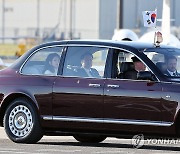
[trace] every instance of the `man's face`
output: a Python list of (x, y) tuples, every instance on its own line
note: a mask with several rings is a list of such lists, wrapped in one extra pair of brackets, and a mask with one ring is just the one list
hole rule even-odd
[(134, 62), (136, 72), (137, 71), (145, 71), (146, 67), (142, 62), (138, 61), (139, 62)]
[(90, 69), (92, 66), (92, 61), (93, 59), (91, 55), (87, 55), (81, 60), (82, 66), (83, 68)]
[(167, 68), (169, 71), (174, 72), (176, 71), (177, 64), (177, 60), (175, 59), (169, 59), (167, 63)]

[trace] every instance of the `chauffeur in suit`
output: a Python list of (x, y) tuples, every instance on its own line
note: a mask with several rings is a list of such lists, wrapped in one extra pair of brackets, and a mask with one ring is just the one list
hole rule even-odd
[(89, 53), (87, 53), (81, 56), (81, 61), (82, 67), (78, 69), (77, 70), (77, 75), (83, 77), (91, 77), (100, 78), (100, 76), (97, 70), (93, 68), (92, 69), (92, 65), (93, 55)]
[(171, 56), (167, 58), (166, 61), (167, 69), (164, 73), (165, 75), (170, 76), (180, 76), (180, 73), (178, 73), (176, 67), (177, 69), (177, 58), (175, 56)]
[(134, 63), (130, 65), (128, 70), (123, 73), (124, 74), (124, 78), (127, 79), (132, 79), (136, 80), (137, 78), (137, 76), (138, 72), (143, 71), (145, 71), (146, 67), (143, 63), (144, 62), (141, 62), (137, 57), (133, 57), (131, 58), (133, 62)]

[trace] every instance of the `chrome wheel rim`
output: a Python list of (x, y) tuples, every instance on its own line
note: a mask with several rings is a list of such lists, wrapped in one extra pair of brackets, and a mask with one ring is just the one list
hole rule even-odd
[(21, 137), (25, 136), (31, 131), (33, 124), (32, 120), (32, 116), (31, 112), (26, 106), (22, 105), (20, 105), (16, 106), (10, 113), (9, 118), (9, 127), (13, 135), (18, 136), (16, 137)]

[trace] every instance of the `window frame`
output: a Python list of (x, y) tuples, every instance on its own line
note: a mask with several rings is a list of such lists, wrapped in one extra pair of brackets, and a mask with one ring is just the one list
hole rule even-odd
[[(62, 57), (64, 50), (64, 45), (50, 45), (52, 46), (47, 46), (39, 48), (33, 51), (25, 60), (22, 64), (18, 72), (19, 72), (19, 74), (27, 76), (58, 76), (59, 72), (59, 68), (61, 65), (62, 61)], [(22, 72), (23, 69), (26, 64), (31, 58), (33, 56), (38, 52), (41, 50), (49, 48), (53, 48), (54, 47), (62, 47), (62, 52), (60, 57), (60, 61), (57, 74), (55, 75), (41, 74), (26, 74)], [(52, 50), (51, 52), (53, 52)]]
[[(110, 66), (107, 65), (107, 61), (109, 54), (109, 53), (111, 49), (111, 47), (107, 46), (96, 45), (80, 44), (67, 44), (64, 51), (63, 55), (61, 56), (63, 61), (63, 66), (62, 64), (60, 69), (59, 67), (61, 73), (60, 73), (62, 77), (73, 78), (87, 78), (98, 79), (102, 79), (106, 78), (106, 77), (108, 73), (106, 72), (106, 68)], [(102, 48), (106, 48), (108, 49), (107, 54), (105, 61), (104, 72), (104, 76), (100, 78), (92, 77), (88, 77), (72, 76), (65, 76), (63, 75), (63, 71), (65, 63), (67, 56), (69, 46), (70, 47), (89, 47)]]
[[(143, 56), (138, 55), (135, 53), (129, 50), (121, 48), (113, 48), (113, 55), (117, 54), (118, 57), (117, 51), (118, 53), (118, 51), (121, 52), (125, 52), (133, 55), (134, 56), (138, 57), (143, 63), (149, 71), (153, 74), (154, 74), (154, 75), (156, 79), (155, 81), (150, 81), (152, 82), (160, 82), (159, 78), (158, 77), (148, 65), (148, 63), (145, 63), (145, 60), (150, 61), (148, 57), (145, 57), (145, 54), (141, 55)], [(126, 80), (133, 81), (148, 81), (150, 80), (141, 80), (127, 79), (113, 78), (110, 79), (117, 80), (124, 80), (128, 81)], [(112, 72), (114, 68), (112, 67), (115, 67), (115, 64), (113, 64), (113, 60), (112, 60), (111, 75), (112, 77), (113, 72)], [(112, 57), (111, 60), (113, 57), (112, 55)], [(148, 59), (143, 59), (146, 58)]]

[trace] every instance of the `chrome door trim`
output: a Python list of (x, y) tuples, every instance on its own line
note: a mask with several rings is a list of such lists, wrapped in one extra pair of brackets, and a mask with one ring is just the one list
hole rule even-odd
[[(79, 46), (77, 47), (83, 46), (92, 47), (96, 46), (95, 47), (105, 48), (109, 48), (121, 50), (132, 54), (132, 55), (136, 56), (138, 55), (134, 55), (136, 54), (131, 51), (127, 49), (125, 49), (121, 47), (116, 47), (108, 45), (97, 45), (99, 44), (96, 45), (92, 44), (94, 45), (88, 44), (83, 44), (79, 43), (73, 44), (70, 42), (68, 42), (68, 43), (63, 46), (71, 47), (75, 47)], [(149, 67), (149, 66), (146, 65), (146, 63), (144, 63), (144, 62), (139, 56), (138, 58), (140, 59), (150, 71), (150, 72), (154, 74), (157, 79), (158, 82), (160, 82), (160, 80), (153, 72)]]
[[(97, 47), (106, 48), (110, 49), (108, 48), (116, 49), (120, 50), (125, 51), (134, 55), (135, 56), (136, 56), (132, 51), (119, 47), (115, 47), (108, 45), (104, 45), (92, 44), (94, 45), (88, 44), (82, 44), (77, 42), (76, 44), (72, 44), (71, 42), (67, 42), (66, 44), (52, 45), (45, 46), (35, 50), (29, 55), (30, 56), (26, 58), (26, 59), (21, 66), (18, 72), (19, 72), (19, 74), (23, 75), (27, 75), (22, 73), (22, 69), (27, 61), (28, 61), (31, 56), (40, 50), (45, 48), (58, 47), (56, 46), (63, 47), (71, 47), (75, 46), (74, 47), (78, 46), (78, 47), (82, 46), (93, 47)], [(154, 74), (158, 81), (159, 82), (160, 82), (159, 78), (155, 75), (151, 69), (146, 65), (147, 68)], [(142, 60), (139, 56), (138, 58), (142, 61)], [(69, 76), (64, 76), (67, 77)], [(57, 74), (56, 76), (58, 76)], [(144, 61), (143, 62), (144, 64)]]
[(42, 116), (42, 119), (45, 120), (53, 120), (53, 116)]
[(80, 122), (89, 122), (102, 123), (119, 124), (125, 124), (138, 125), (155, 126), (163, 126), (168, 127), (173, 125), (173, 122), (157, 121), (151, 121), (139, 120), (123, 119), (112, 119), (104, 118), (106, 119), (100, 118), (94, 118), (78, 117), (61, 116), (43, 116), (41, 117), (45, 120), (62, 121)]
[[(22, 64), (18, 72), (19, 74), (24, 75), (29, 75), (27, 74), (23, 74), (22, 71), (23, 68), (26, 63), (34, 54), (40, 50), (48, 48), (57, 47), (63, 47), (62, 49), (64, 49), (64, 46), (63, 44), (61, 45), (50, 45), (42, 47), (39, 48), (33, 51), (26, 59)], [(44, 76), (44, 74), (40, 74), (42, 75), (38, 75), (40, 76)], [(35, 76), (37, 75), (32, 75)], [(53, 75), (56, 76), (58, 75)], [(31, 74), (30, 76), (32, 76)], [(47, 75), (46, 74), (46, 76), (47, 76)]]

